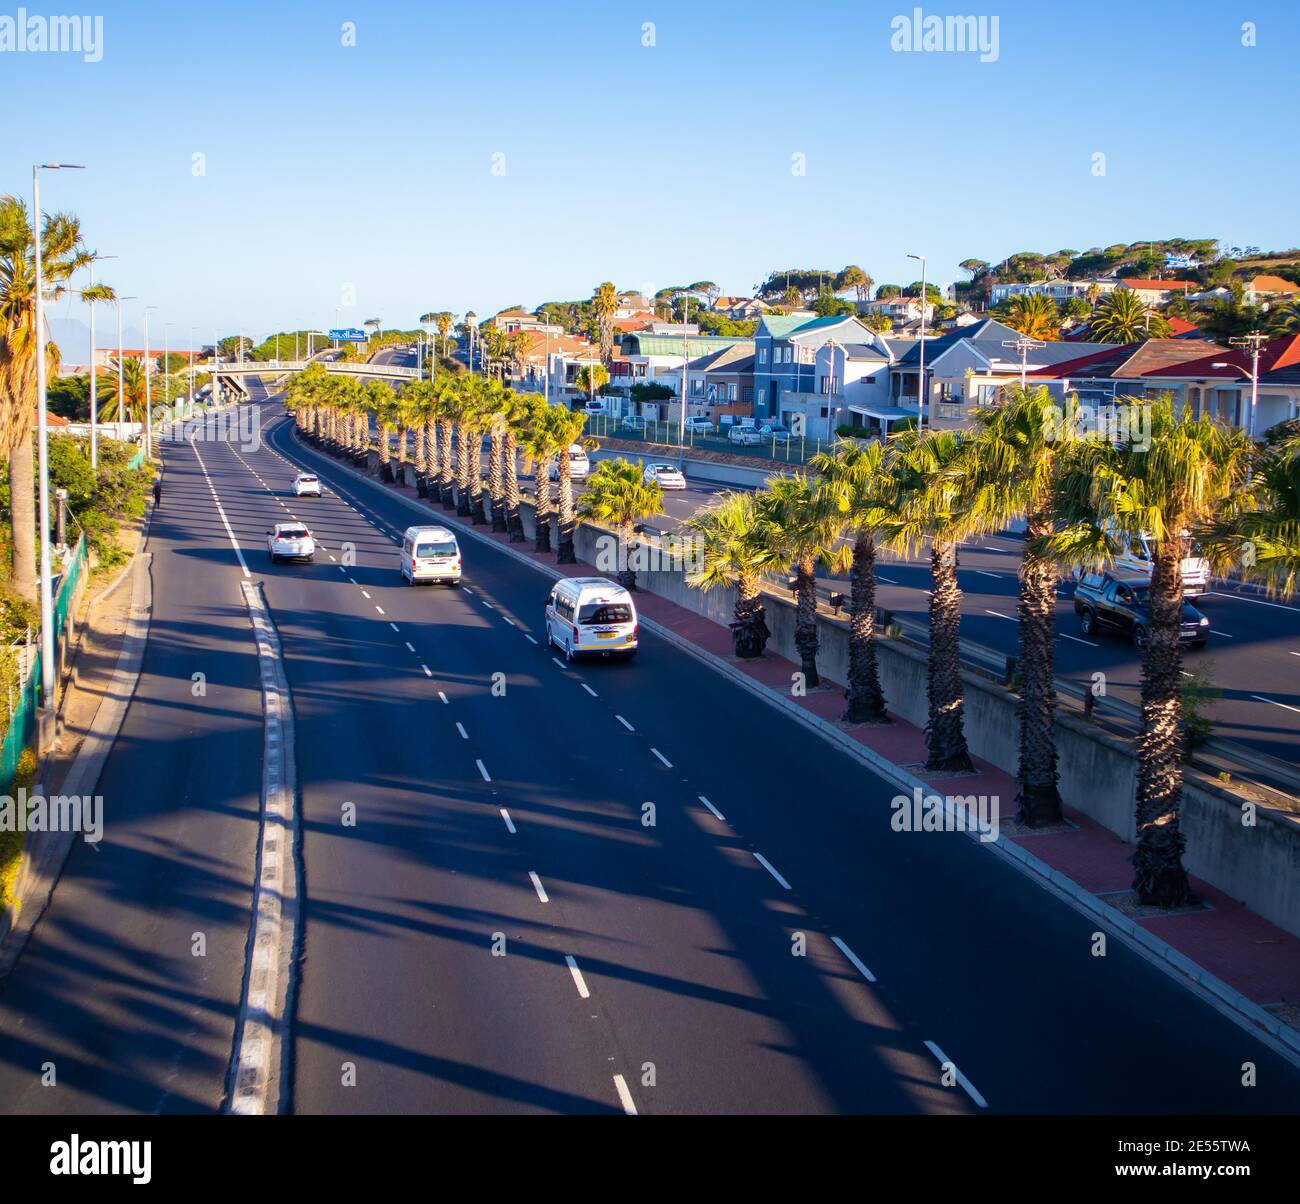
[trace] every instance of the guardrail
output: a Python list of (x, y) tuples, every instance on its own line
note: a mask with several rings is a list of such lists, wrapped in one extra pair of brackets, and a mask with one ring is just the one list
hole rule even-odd
[(242, 363), (221, 364), (215, 367), (208, 365), (208, 370), (223, 376), (253, 375), (300, 371), (313, 363), (321, 364), (328, 372), (353, 375), (382, 376), (404, 379), (416, 379), (419, 369), (395, 365), (367, 363), (352, 361), (324, 361), (313, 359), (309, 360), (293, 360), (246, 361)]

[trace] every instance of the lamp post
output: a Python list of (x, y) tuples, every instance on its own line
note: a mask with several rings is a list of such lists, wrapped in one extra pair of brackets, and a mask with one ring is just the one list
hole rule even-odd
[(212, 399), (214, 408), (219, 408), (220, 404), (219, 365), (219, 333), (214, 332), (214, 345), (212, 361)]
[(122, 314), (122, 301), (139, 299), (133, 296), (122, 297), (115, 297), (118, 338), (118, 404), (117, 408), (118, 438), (122, 437), (121, 425), (124, 420), (124, 352)]
[(46, 354), (47, 348), (44, 313), (41, 214), (39, 195), (39, 174), (40, 170), (82, 169), (83, 165), (47, 163), (33, 165), (34, 316), (36, 331), (36, 362), (38, 421), (39, 573), (42, 695), (41, 699), (42, 721), (45, 737), (53, 737), (55, 679), (51, 548), (49, 541), (49, 474)]
[[(93, 295), (89, 302), (90, 346), (91, 353), (90, 362), (90, 378), (89, 383), (91, 436), (90, 443), (92, 469), (97, 469), (98, 463), (97, 381), (95, 302)], [(94, 272), (96, 262), (101, 259), (112, 259), (118, 257), (111, 255), (97, 255), (88, 266), (90, 287), (93, 293), (95, 283)]]
[(146, 411), (145, 436), (144, 443), (146, 459), (152, 460), (152, 423), (151, 382), (152, 368), (150, 355), (148, 326), (149, 320), (149, 311), (159, 308), (148, 304), (144, 309), (144, 360)]
[(1003, 340), (1001, 346), (1015, 349), (1021, 353), (1020, 387), (1023, 391), (1026, 387), (1027, 369), (1027, 357), (1030, 350), (1042, 347), (1044, 343), (1021, 334), (1016, 340)]
[(170, 408), (172, 388), (170, 368), (169, 345), (169, 329), (174, 323), (169, 322), (164, 324), (164, 366), (163, 378), (165, 394), (165, 402)]
[(189, 331), (190, 335), (189, 344), (189, 396), (188, 401), (189, 407), (192, 411), (195, 401), (195, 377), (194, 354), (194, 339), (195, 327), (191, 326)]
[(928, 297), (926, 283), (927, 260), (925, 256), (908, 253), (907, 258), (920, 261), (922, 273), (921, 318), (919, 349), (918, 410), (917, 430), (919, 434), (924, 428), (925, 411), (928, 407), (928, 393), (925, 376), (925, 354), (926, 320)]
[(690, 293), (685, 293), (684, 298), (683, 323), (683, 354), (681, 400), (679, 419), (679, 446), (682, 450), (683, 466), (685, 454), (685, 422), (687, 402), (688, 370), (689, 353), (687, 328), (689, 324), (689, 311)]
[(470, 372), (474, 372), (474, 351), (475, 335), (477, 327), (477, 314), (471, 310), (466, 312), (464, 320), (468, 330), (468, 337), (467, 367)]
[(1223, 368), (1232, 367), (1246, 374), (1251, 381), (1251, 390), (1250, 413), (1247, 431), (1250, 438), (1255, 438), (1258, 396), (1259, 360), (1262, 347), (1268, 338), (1261, 332), (1255, 331), (1242, 336), (1230, 338), (1230, 344), (1248, 351), (1251, 358), (1251, 366), (1249, 372), (1242, 366), (1225, 361), (1212, 364), (1213, 368)]

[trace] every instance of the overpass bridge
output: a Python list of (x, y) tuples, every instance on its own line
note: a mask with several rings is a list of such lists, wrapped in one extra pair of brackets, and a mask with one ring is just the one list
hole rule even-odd
[(331, 374), (411, 380), (417, 379), (417, 368), (386, 364), (350, 361), (327, 361), (313, 358), (298, 360), (279, 360), (235, 362), (203, 365), (207, 370), (225, 379), (236, 380), (241, 377), (256, 375), (280, 376), (302, 370), (313, 363), (320, 364)]

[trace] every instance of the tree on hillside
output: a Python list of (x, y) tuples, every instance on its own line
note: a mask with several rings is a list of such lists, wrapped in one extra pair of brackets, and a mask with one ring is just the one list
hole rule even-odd
[(872, 278), (858, 265), (847, 265), (837, 276), (834, 282), (834, 292), (841, 292), (852, 289), (858, 302), (864, 302), (870, 298), (870, 292), (873, 282)]

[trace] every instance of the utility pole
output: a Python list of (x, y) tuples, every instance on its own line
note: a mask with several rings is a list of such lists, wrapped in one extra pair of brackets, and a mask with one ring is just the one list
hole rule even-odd
[(926, 271), (927, 265), (926, 256), (908, 253), (907, 258), (918, 260), (921, 264), (922, 272), (921, 319), (919, 349), (918, 410), (917, 433), (923, 432), (925, 412), (928, 408), (928, 391), (925, 374), (925, 355), (926, 321), (928, 297), (926, 282)]
[(1241, 336), (1229, 338), (1230, 345), (1243, 348), (1248, 351), (1251, 357), (1251, 390), (1250, 413), (1247, 431), (1250, 438), (1255, 438), (1258, 395), (1259, 365), (1260, 354), (1263, 346), (1268, 340), (1264, 332), (1254, 331)]
[(1022, 390), (1026, 387), (1027, 363), (1028, 353), (1032, 350), (1044, 346), (1042, 342), (1021, 334), (1016, 340), (1002, 341), (1001, 346), (1016, 349), (1020, 354), (1021, 359), (1020, 386)]

